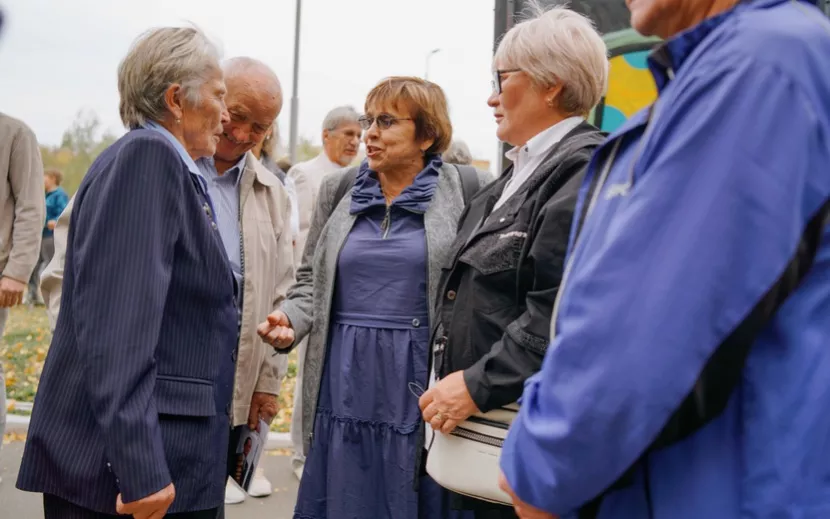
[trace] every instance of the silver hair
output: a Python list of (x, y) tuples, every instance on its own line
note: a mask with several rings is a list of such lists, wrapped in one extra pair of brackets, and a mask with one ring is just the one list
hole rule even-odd
[(343, 124), (352, 123), (358, 124), (359, 115), (355, 109), (351, 106), (340, 106), (331, 110), (326, 116), (323, 122), (323, 130), (334, 131)]
[(472, 162), (472, 155), (469, 148), (465, 142), (458, 140), (452, 140), (449, 147), (442, 155), (442, 160), (447, 163), (462, 165), (470, 165)]
[(193, 27), (167, 27), (149, 30), (137, 39), (118, 67), (118, 88), (120, 96), (119, 112), (122, 122), (129, 128), (139, 127), (150, 121), (160, 122), (168, 110), (164, 97), (165, 92), (172, 84), (180, 84), (187, 100), (192, 103), (198, 103), (200, 88), (205, 81), (220, 70), (219, 65), (220, 52), (201, 30)]
[(238, 75), (251, 74), (260, 74), (263, 78), (267, 78), (271, 83), (268, 87), (272, 89), (275, 95), (282, 95), (282, 89), (281, 84), (275, 72), (266, 64), (259, 60), (244, 56), (227, 59), (223, 62), (222, 66), (225, 76), (226, 81)]
[(607, 47), (590, 19), (562, 5), (545, 8), (536, 0), (528, 0), (529, 16), (506, 33), (499, 44), (493, 61), (500, 68), (517, 68), (527, 73), (537, 86), (546, 89), (559, 83), (564, 86), (559, 99), (559, 108), (567, 114), (586, 114), (596, 106), (607, 89), (609, 64)]

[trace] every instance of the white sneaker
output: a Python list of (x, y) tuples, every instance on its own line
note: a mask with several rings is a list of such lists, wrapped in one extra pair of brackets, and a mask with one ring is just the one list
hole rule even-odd
[(225, 503), (226, 505), (230, 505), (242, 503), (245, 499), (245, 493), (241, 488), (232, 478), (228, 478), (226, 486)]
[(265, 497), (271, 495), (272, 491), (272, 485), (265, 477), (263, 469), (257, 468), (249, 487), (248, 494), (252, 497)]

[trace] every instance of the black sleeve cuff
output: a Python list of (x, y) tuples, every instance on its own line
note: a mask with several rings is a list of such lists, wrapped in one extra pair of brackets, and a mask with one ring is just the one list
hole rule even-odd
[(470, 395), (477, 407), (482, 412), (487, 412), (492, 409), (488, 404), (491, 394), (491, 389), (487, 379), (487, 375), (484, 369), (484, 362), (480, 361), (463, 372), (464, 380)]

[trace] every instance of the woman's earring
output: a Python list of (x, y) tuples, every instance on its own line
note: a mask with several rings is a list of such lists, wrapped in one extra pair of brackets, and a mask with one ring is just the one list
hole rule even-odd
[(181, 124), (181, 119), (177, 118), (176, 120), (176, 124)]
[(550, 108), (555, 108), (555, 105), (554, 98), (551, 98), (547, 100), (547, 103)]

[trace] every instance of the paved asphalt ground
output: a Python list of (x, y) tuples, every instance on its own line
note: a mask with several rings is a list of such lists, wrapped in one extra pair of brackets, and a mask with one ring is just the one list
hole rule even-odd
[[(265, 454), (262, 460), (262, 466), (275, 491), (270, 497), (256, 499), (248, 497), (244, 503), (226, 507), (226, 519), (291, 519), (298, 487), (298, 483), (291, 470), (290, 456), (284, 455), (275, 456)], [(43, 519), (41, 495), (18, 491), (14, 486), (20, 463), (23, 447), (22, 441), (3, 445), (0, 457), (0, 519)]]

